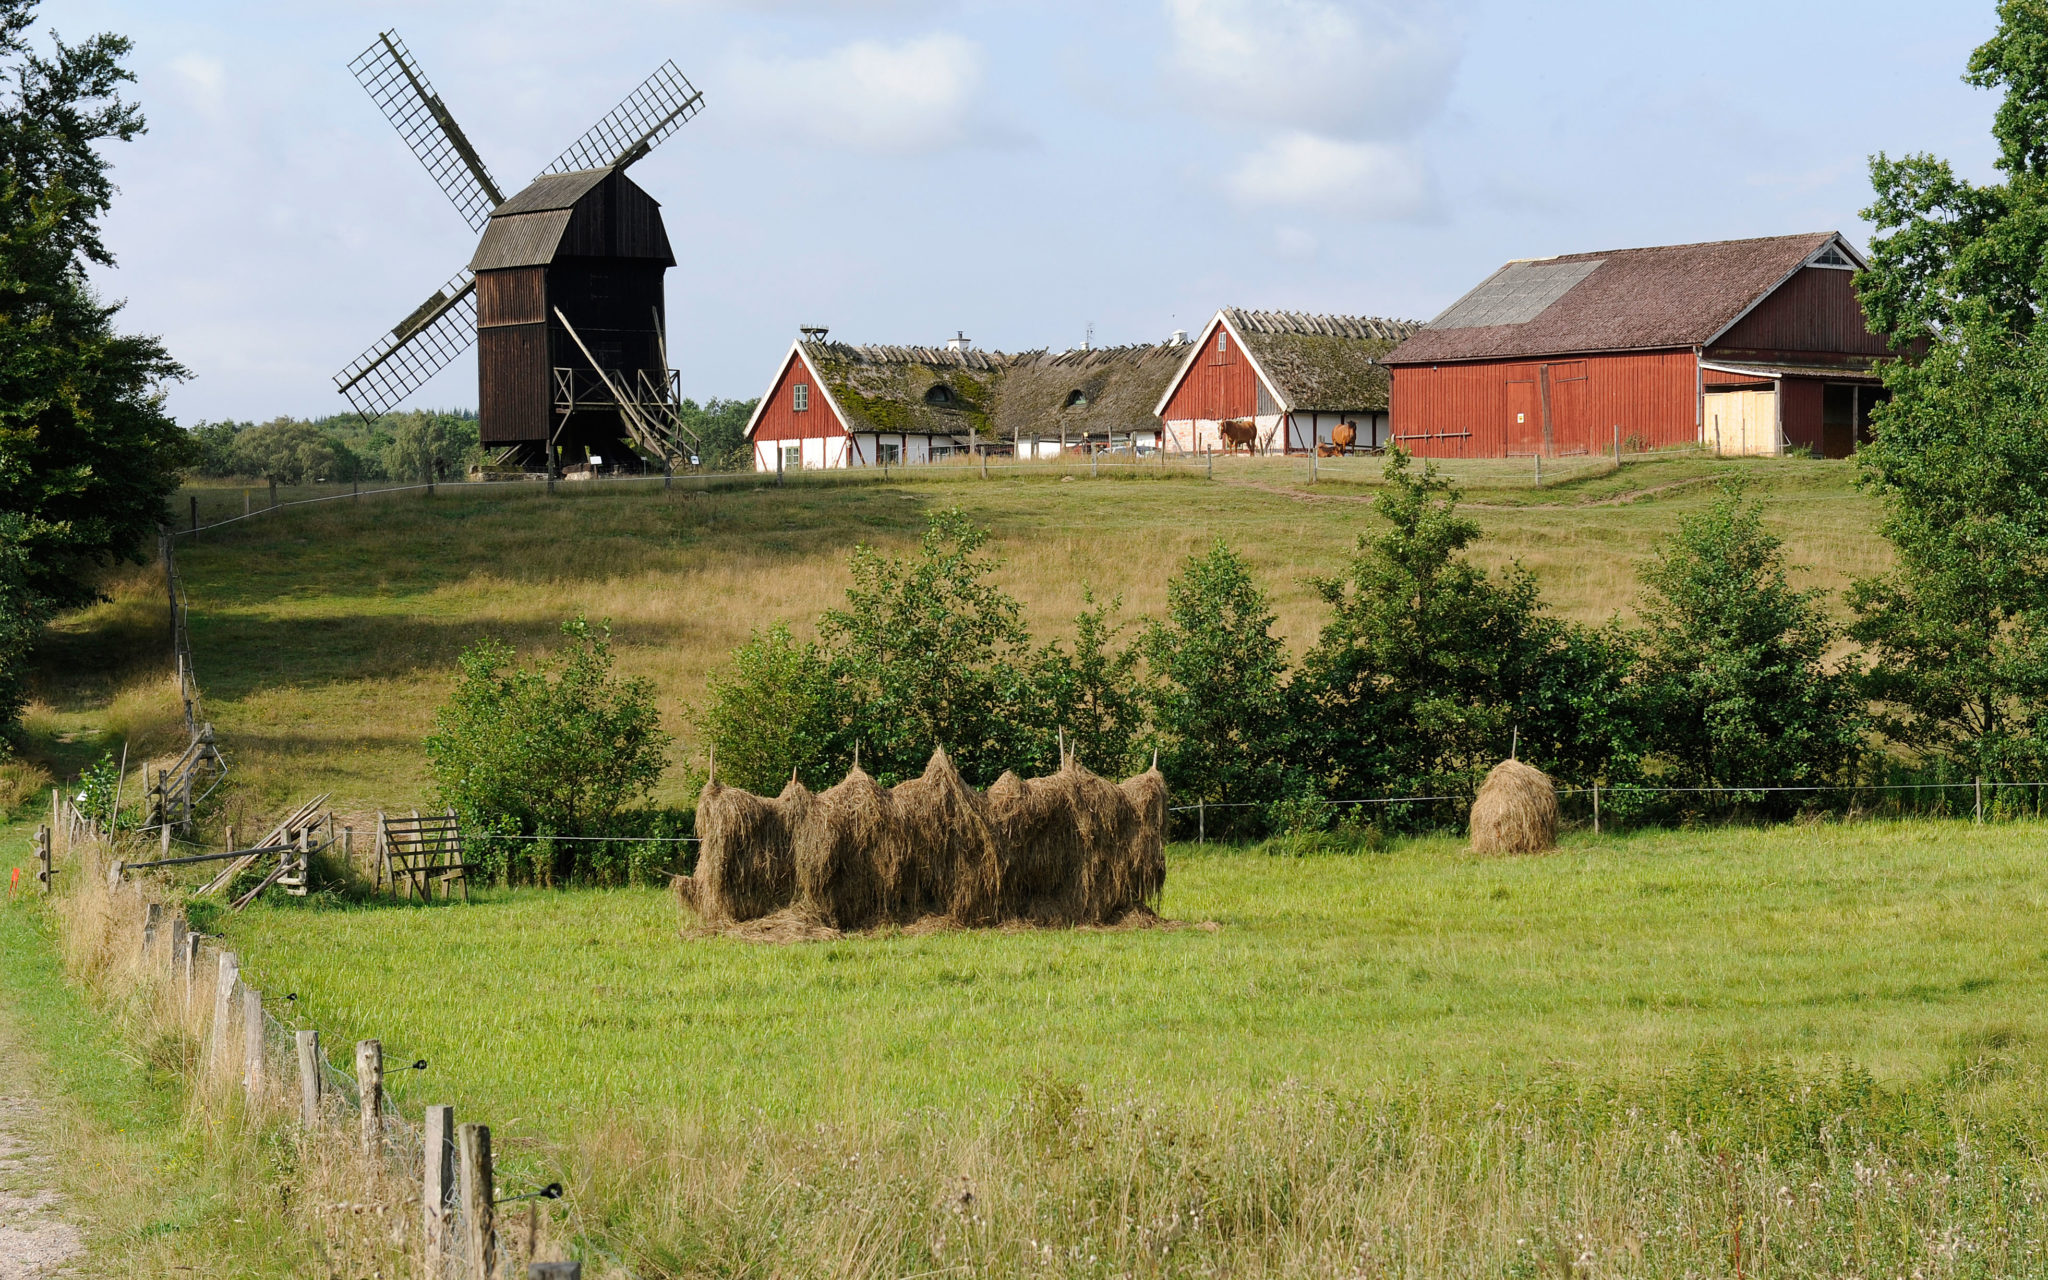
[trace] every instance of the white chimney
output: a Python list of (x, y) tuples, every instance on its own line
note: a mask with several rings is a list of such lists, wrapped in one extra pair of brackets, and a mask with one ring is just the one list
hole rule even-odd
[(1184, 329), (1175, 329), (1171, 336), (1171, 345), (1185, 345), (1188, 341), (1188, 332)]
[(971, 346), (971, 340), (964, 335), (964, 330), (956, 331), (956, 336), (947, 340), (947, 349), (956, 352), (969, 350)]

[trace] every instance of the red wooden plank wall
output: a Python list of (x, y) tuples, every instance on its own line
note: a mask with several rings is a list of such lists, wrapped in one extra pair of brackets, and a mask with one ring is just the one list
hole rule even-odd
[[(1257, 377), (1249, 360), (1225, 330), (1218, 326), (1204, 335), (1203, 348), (1168, 402), (1163, 417), (1168, 421), (1193, 420), (1221, 420), (1255, 416), (1257, 409)], [(1217, 348), (1217, 334), (1223, 333), (1229, 345), (1219, 356)]]
[(1543, 377), (1550, 381), (1553, 450), (1598, 452), (1612, 447), (1615, 425), (1624, 440), (1636, 438), (1654, 448), (1697, 440), (1696, 366), (1691, 351), (1680, 350), (1551, 360), (1400, 366), (1394, 368), (1391, 413), (1393, 442), (1420, 456), (1501, 457), (1530, 449), (1529, 433), (1541, 440), (1541, 421), (1515, 426), (1509, 400), (1509, 383), (1534, 383), (1538, 406)]
[(1710, 356), (1733, 360), (1779, 356), (1882, 356), (1890, 353), (1884, 340), (1871, 333), (1853, 287), (1853, 272), (1810, 266), (1797, 273), (1711, 347)]
[[(769, 396), (755, 428), (754, 440), (770, 440), (837, 437), (845, 434), (815, 378), (799, 356), (792, 353)], [(794, 411), (794, 388), (798, 383), (808, 387), (808, 410), (801, 412)]]

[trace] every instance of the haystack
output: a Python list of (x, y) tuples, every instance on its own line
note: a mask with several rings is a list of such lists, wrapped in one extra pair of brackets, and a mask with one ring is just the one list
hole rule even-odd
[(1472, 807), (1470, 817), (1471, 849), (1483, 853), (1538, 853), (1554, 848), (1560, 817), (1554, 786), (1545, 773), (1511, 758), (1495, 766), (1486, 777)]
[(854, 930), (922, 922), (972, 928), (1018, 921), (1046, 926), (1111, 924), (1157, 897), (1164, 883), (1165, 784), (1156, 769), (1116, 785), (1070, 761), (1050, 777), (1026, 780), (1007, 773), (985, 794), (968, 785), (941, 749), (917, 778), (887, 789), (856, 766), (838, 785), (814, 796), (794, 782), (773, 801), (708, 782), (698, 803), (699, 859), (695, 875), (675, 879), (677, 896), (709, 926), (722, 928), (786, 912), (791, 920), (822, 930)]

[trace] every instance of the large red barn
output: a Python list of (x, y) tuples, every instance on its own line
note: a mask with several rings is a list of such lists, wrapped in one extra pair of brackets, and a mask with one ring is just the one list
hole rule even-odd
[(1479, 457), (1602, 452), (1618, 441), (1636, 450), (1698, 443), (1725, 453), (1779, 454), (1798, 447), (1826, 457), (1846, 457), (1866, 435), (1872, 406), (1884, 395), (1873, 366), (1889, 347), (1869, 329), (1852, 285), (1863, 258), (1838, 232), (1580, 254), (1508, 263), (1392, 352), (1391, 442), (1424, 456)]

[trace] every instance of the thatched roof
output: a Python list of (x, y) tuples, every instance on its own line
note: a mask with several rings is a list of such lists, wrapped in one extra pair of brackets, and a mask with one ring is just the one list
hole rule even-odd
[(1060, 352), (1010, 353), (980, 350), (807, 341), (799, 344), (855, 432), (952, 434), (965, 442), (971, 431), (991, 440), (1066, 438), (1074, 442), (1158, 427), (1152, 409), (1188, 350), (1187, 345), (1131, 346)]
[(855, 431), (969, 436), (970, 432), (990, 436), (996, 389), (1003, 375), (1019, 357), (994, 352), (808, 341), (799, 345)]
[(1374, 317), (1318, 315), (1225, 308), (1223, 314), (1293, 411), (1386, 412), (1391, 378), (1382, 359), (1421, 327), (1419, 322)]
[(994, 420), (999, 437), (1007, 440), (1064, 438), (1073, 442), (1158, 429), (1154, 408), (1189, 351), (1185, 344), (1164, 344), (1034, 353), (1016, 358), (1004, 374), (997, 396)]

